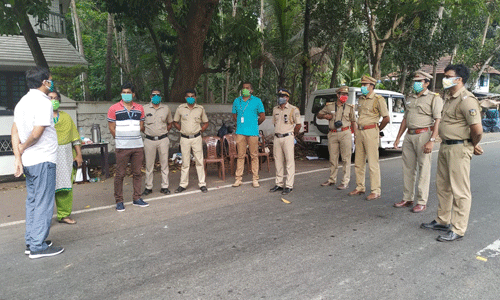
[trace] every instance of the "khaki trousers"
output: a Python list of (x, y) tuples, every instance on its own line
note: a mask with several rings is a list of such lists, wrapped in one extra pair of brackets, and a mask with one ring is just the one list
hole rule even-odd
[[(293, 188), (294, 182), (295, 171), (294, 148), (294, 135), (290, 135), (282, 138), (274, 137), (273, 149), (273, 153), (275, 161), (276, 173), (276, 177), (275, 181), (276, 185), (280, 187)], [(287, 178), (284, 186), (284, 171), (285, 165), (284, 161), (286, 161)]]
[(259, 179), (258, 170), (259, 170), (258, 149), (258, 136), (254, 136), (236, 135), (236, 140), (238, 155), (237, 162), (237, 166), (235, 174), (235, 180), (242, 180), (243, 171), (244, 171), (245, 156), (247, 149), (247, 145), (250, 152), (252, 175), (253, 173), (253, 180), (255, 181)]
[(365, 130), (358, 130), (356, 140), (355, 163), (356, 185), (356, 190), (361, 191), (365, 191), (365, 182), (366, 160), (368, 160), (370, 180), (371, 184), (371, 193), (381, 194), (381, 183), (379, 161), (379, 154), (378, 150), (379, 144), (379, 127)]
[(430, 178), (431, 174), (431, 165), (432, 153), (427, 154), (423, 152), (424, 146), (429, 140), (433, 132), (430, 131), (419, 134), (406, 134), (404, 140), (402, 149), (403, 169), (403, 180), (404, 184), (403, 195), (403, 200), (408, 201), (414, 201), (416, 180), (418, 179), (417, 193), (416, 198), (418, 204), (426, 205), (428, 200)]
[(180, 145), (182, 157), (181, 177), (179, 187), (187, 188), (189, 181), (189, 171), (191, 159), (191, 149), (193, 155), (195, 159), (197, 175), (198, 175), (199, 187), (206, 186), (205, 177), (205, 173), (203, 163), (203, 154), (202, 139), (201, 135), (197, 137), (192, 139), (180, 137)]
[(337, 132), (328, 132), (328, 143), (330, 167), (330, 176), (328, 182), (336, 184), (339, 165), (339, 153), (342, 160), (343, 175), (342, 184), (348, 186), (350, 180), (351, 168), (352, 144), (352, 134), (350, 129), (345, 131)]
[(471, 204), (470, 175), (470, 163), (473, 153), (474, 146), (466, 141), (464, 144), (449, 145), (441, 144), (439, 149), (437, 173), (436, 178), (437, 194), (439, 203), (436, 221), (440, 224), (444, 225), (451, 224), (453, 232), (463, 236), (467, 228)]
[(145, 179), (145, 189), (153, 189), (153, 176), (154, 166), (156, 159), (156, 155), (158, 151), (158, 154), (161, 166), (161, 176), (162, 174), (161, 188), (169, 188), (169, 160), (168, 162), (169, 155), (169, 141), (168, 137), (158, 140), (144, 139), (145, 162), (146, 166)]

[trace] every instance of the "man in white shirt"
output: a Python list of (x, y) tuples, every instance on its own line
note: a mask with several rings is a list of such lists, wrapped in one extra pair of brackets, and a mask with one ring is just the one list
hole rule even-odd
[(52, 104), (47, 94), (54, 89), (54, 83), (48, 69), (36, 67), (26, 71), (26, 78), (29, 91), (17, 104), (14, 111), (14, 121), (11, 133), (13, 150), (15, 157), (15, 176), (19, 178), (24, 172), (26, 179), (27, 198), (26, 203), (26, 232), (25, 236), (26, 246), (25, 252), (31, 258), (38, 258), (57, 255), (63, 252), (65, 248), (53, 246), (51, 241), (46, 240), (49, 234), (55, 199), (56, 152), (58, 145), (57, 135), (54, 126)]

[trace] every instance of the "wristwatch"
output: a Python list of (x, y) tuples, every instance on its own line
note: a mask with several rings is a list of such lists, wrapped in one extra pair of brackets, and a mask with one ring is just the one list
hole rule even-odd
[(431, 142), (435, 142), (436, 139), (434, 138), (430, 138), (429, 142), (430, 141)]

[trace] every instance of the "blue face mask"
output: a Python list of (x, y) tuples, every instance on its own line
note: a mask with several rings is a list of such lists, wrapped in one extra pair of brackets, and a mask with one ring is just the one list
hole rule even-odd
[(156, 105), (160, 103), (161, 101), (161, 96), (157, 95), (155, 95), (151, 98), (151, 102)]
[(361, 89), (361, 93), (366, 96), (367, 94), (368, 96), (369, 91), (367, 87), (366, 86), (362, 86)]
[(48, 80), (46, 81), (50, 82), (49, 92), (53, 92), (55, 90), (54, 83), (52, 80)]
[(195, 98), (191, 97), (187, 97), (186, 100), (187, 103), (191, 105), (195, 103)]
[(133, 94), (121, 94), (122, 100), (127, 103), (131, 102), (133, 98)]
[(413, 88), (414, 92), (418, 94), (419, 93), (424, 90), (423, 83), (421, 82), (415, 81), (413, 85)]

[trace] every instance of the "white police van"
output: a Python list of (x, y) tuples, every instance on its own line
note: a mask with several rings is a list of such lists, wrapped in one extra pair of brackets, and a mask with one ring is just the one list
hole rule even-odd
[[(325, 119), (318, 119), (315, 115), (324, 107), (327, 102), (337, 102), (336, 88), (329, 89), (319, 90), (312, 93), (307, 103), (304, 120), (304, 131), (303, 142), (314, 144), (316, 152), (319, 157), (328, 157), (328, 144), (327, 135), (329, 131), (329, 121)], [(385, 90), (374, 89), (375, 93), (384, 97), (389, 111), (390, 121), (382, 131), (384, 135), (380, 137), (380, 149), (393, 148), (398, 131), (404, 115), (404, 97), (401, 93)], [(362, 95), (360, 87), (350, 87), (347, 103), (354, 105), (356, 110), (356, 118), (357, 116), (357, 106), (359, 97)], [(404, 135), (400, 140), (401, 147)], [(355, 150), (353, 145), (353, 152)]]

